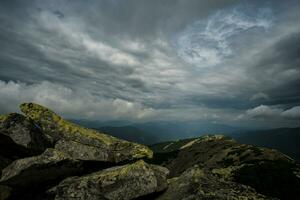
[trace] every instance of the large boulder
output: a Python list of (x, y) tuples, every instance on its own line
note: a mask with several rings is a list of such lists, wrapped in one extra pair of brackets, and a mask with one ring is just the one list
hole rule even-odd
[(2, 116), (0, 122), (0, 132), (11, 138), (16, 144), (22, 146), (26, 148), (34, 153), (40, 153), (44, 151), (50, 144), (49, 138), (47, 138), (47, 136), (43, 134), (40, 128), (31, 120), (20, 114), (16, 113), (12, 113), (5, 116)]
[(139, 159), (142, 158), (152, 158), (153, 154), (151, 150), (147, 147), (136, 143), (129, 142), (104, 134), (92, 129), (84, 128), (63, 119), (52, 111), (40, 105), (32, 103), (25, 103), (20, 106), (22, 112), (28, 117), (38, 124), (42, 128), (43, 132), (51, 136), (57, 143), (56, 148), (63, 152), (72, 156), (73, 158), (81, 160), (100, 161), (116, 163)]
[(71, 177), (64, 180), (57, 186), (50, 190), (50, 193), (55, 194), (55, 200), (70, 200), (68, 199), (85, 200), (87, 199), (92, 200), (128, 200), (162, 191), (167, 188), (167, 182), (166, 177), (168, 173), (168, 169), (158, 166), (148, 164), (141, 160), (132, 164), (111, 168), (80, 177)]
[(229, 181), (225, 181), (210, 173), (210, 172), (200, 168), (199, 166), (195, 166), (189, 169), (188, 169), (178, 177), (173, 178), (168, 180), (169, 184), (168, 189), (161, 195), (154, 199), (159, 200), (200, 200), (205, 199), (224, 200), (233, 199), (240, 200), (238, 199), (252, 200), (256, 200), (271, 199), (264, 196), (255, 192), (255, 190), (249, 187)]
[(57, 180), (61, 180), (66, 177), (75, 175), (79, 173), (83, 170), (82, 162), (75, 160), (68, 156), (54, 149), (47, 149), (42, 155), (36, 156), (20, 159), (15, 161), (5, 168), (2, 172), (2, 177), (0, 181), (0, 185), (5, 185), (17, 190), (21, 189), (32, 188), (41, 188), (39, 187), (50, 185)]
[(42, 153), (45, 149), (51, 145), (49, 140), (34, 123), (32, 120), (28, 119), (22, 115), (15, 113), (4, 115), (0, 116), (0, 158), (1, 162), (0, 165), (0, 169), (2, 169), (12, 162), (14, 160)]

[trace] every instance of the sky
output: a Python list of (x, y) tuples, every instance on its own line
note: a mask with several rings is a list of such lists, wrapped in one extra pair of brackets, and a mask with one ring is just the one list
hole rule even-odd
[(279, 127), (283, 126), (294, 127), (300, 125), (300, 3), (296, 0), (239, 0), (216, 0), (210, 1), (196, 0), (28, 0), (1, 0), (0, 5), (0, 114), (18, 111), (18, 105), (23, 102), (34, 102), (47, 106), (66, 118), (106, 121), (113, 120), (126, 120), (134, 122), (142, 122), (159, 120), (166, 121), (204, 121), (239, 126)]

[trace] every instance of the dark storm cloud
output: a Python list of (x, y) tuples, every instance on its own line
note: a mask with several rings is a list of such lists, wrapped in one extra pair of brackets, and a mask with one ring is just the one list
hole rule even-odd
[(3, 0), (0, 4), (0, 96), (0, 112), (10, 112), (22, 101), (35, 101), (52, 107), (68, 117), (79, 118), (151, 120), (156, 119), (173, 120), (191, 120), (200, 119), (222, 121), (256, 119), (263, 119), (268, 123), (268, 118), (275, 116), (282, 121), (297, 120), (300, 102), (299, 83), (299, 57), (300, 28), (297, 24), (300, 18), (298, 1), (250, 1), (218, 0), (214, 1), (152, 0), (103, 0), (99, 1), (93, 0), (54, 0), (50, 1), (38, 0), (25, 1), (17, 0)]
[(300, 64), (300, 32), (296, 32), (283, 37), (278, 41), (274, 44), (267, 48), (256, 57), (260, 57), (255, 65), (255, 66), (249, 69), (249, 73), (253, 74), (253, 76), (257, 78), (265, 88), (265, 91), (269, 94), (269, 98), (265, 99), (265, 103), (271, 105), (275, 105), (280, 104), (289, 106), (290, 105), (299, 105), (300, 99), (300, 90), (299, 86), (300, 82), (300, 72), (299, 68)]

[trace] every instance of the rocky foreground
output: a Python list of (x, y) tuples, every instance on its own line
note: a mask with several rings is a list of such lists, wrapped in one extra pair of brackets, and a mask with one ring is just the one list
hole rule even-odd
[(77, 200), (102, 200), (157, 199), (161, 200), (240, 199), (298, 199), (300, 184), (300, 172), (298, 164), (292, 159), (277, 151), (238, 143), (231, 139), (221, 136), (207, 136), (190, 140), (186, 142), (172, 142), (153, 146), (154, 156), (152, 150), (146, 146), (119, 139), (90, 129), (84, 128), (63, 119), (52, 111), (42, 106), (31, 103), (26, 103), (19, 106), (23, 114), (13, 113), (0, 117), (0, 167), (1, 171), (0, 188), (0, 199), (60, 200), (64, 199)]

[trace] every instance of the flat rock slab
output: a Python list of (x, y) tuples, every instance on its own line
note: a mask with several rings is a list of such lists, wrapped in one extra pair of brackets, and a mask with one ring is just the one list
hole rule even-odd
[(54, 149), (47, 149), (44, 153), (38, 156), (31, 157), (20, 159), (15, 161), (5, 168), (2, 172), (2, 177), (0, 181), (0, 185), (4, 185), (12, 187), (13, 189), (26, 188), (38, 188), (43, 185), (47, 185), (53, 181), (60, 180), (69, 176), (75, 175), (82, 171), (82, 162), (75, 160), (68, 156)]
[(94, 200), (128, 200), (161, 191), (167, 188), (167, 182), (166, 177), (168, 173), (168, 169), (158, 166), (148, 164), (141, 160), (134, 163), (118, 167), (111, 168), (80, 177), (71, 177), (66, 179), (54, 188), (50, 190), (50, 193), (55, 194), (55, 200), (87, 200), (85, 199)]

